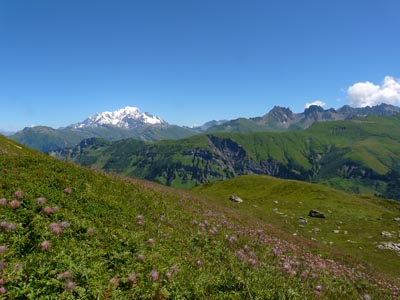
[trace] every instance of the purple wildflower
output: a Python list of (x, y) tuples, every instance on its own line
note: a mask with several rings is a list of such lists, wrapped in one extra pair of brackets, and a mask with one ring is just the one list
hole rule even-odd
[(46, 198), (42, 197), (36, 199), (36, 204), (38, 205), (42, 205), (46, 203)]
[(76, 288), (77, 284), (74, 282), (69, 280), (65, 282), (65, 289), (68, 291), (72, 291)]
[(42, 211), (47, 215), (51, 215), (54, 211), (52, 207), (47, 206), (45, 207), (44, 207)]
[(58, 275), (58, 279), (63, 280), (69, 279), (72, 278), (72, 272), (68, 270), (59, 274)]
[(19, 190), (14, 193), (14, 197), (17, 199), (21, 199), (23, 196), (23, 191)]
[(14, 209), (18, 208), (21, 204), (21, 202), (17, 200), (14, 200), (9, 203), (10, 208)]
[(66, 188), (62, 191), (66, 194), (69, 195), (72, 193), (72, 189), (70, 188)]
[(118, 277), (114, 277), (109, 280), (110, 285), (117, 287), (119, 285), (119, 281)]
[(133, 284), (136, 283), (137, 279), (137, 277), (135, 273), (130, 273), (128, 276), (128, 281)]
[(149, 274), (150, 278), (154, 281), (158, 281), (159, 279), (159, 274), (154, 268)]
[(40, 244), (41, 250), (46, 251), (50, 250), (52, 246), (52, 244), (48, 241), (44, 241)]
[(54, 222), (49, 225), (49, 230), (53, 233), (57, 235), (60, 235), (63, 231), (63, 230), (62, 226), (58, 223), (57, 223)]

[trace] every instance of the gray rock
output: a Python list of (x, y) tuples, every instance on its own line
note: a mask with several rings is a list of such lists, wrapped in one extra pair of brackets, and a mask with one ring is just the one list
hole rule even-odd
[(394, 218), (393, 221), (398, 222), (400, 222), (400, 217), (396, 217), (398, 218)]
[(315, 210), (310, 210), (309, 214), (307, 214), (311, 217), (320, 218), (325, 218), (325, 214), (322, 212)]
[(306, 218), (302, 217), (301, 216), (298, 220), (298, 222), (304, 224), (308, 224), (308, 220)]
[(377, 246), (380, 249), (386, 249), (394, 251), (400, 254), (400, 243), (388, 242), (383, 242)]
[(391, 233), (386, 231), (382, 231), (381, 234), (382, 237), (391, 238), (392, 236), (392, 234)]
[(243, 201), (240, 197), (233, 195), (231, 195), (229, 199), (233, 202), (238, 203), (242, 203)]

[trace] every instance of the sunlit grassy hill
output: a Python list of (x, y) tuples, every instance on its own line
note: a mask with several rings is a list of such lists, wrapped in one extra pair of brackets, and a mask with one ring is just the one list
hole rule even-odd
[[(65, 163), (24, 147), (0, 136), (0, 299), (322, 299), (359, 299), (366, 296), (375, 299), (395, 299), (399, 293), (390, 268), (380, 269), (376, 274), (368, 272), (356, 264), (345, 265), (330, 254), (329, 249), (321, 249), (308, 243), (308, 239), (286, 233), (285, 228), (259, 218), (249, 218), (248, 211), (216, 203), (196, 194), (172, 189), (144, 181), (109, 176)], [(284, 191), (278, 189), (274, 192), (278, 195)], [(320, 195), (329, 197), (328, 191)]]
[[(333, 253), (340, 256), (345, 260), (362, 262), (370, 270), (374, 270), (389, 274), (400, 281), (399, 267), (400, 267), (399, 254), (394, 251), (377, 249), (379, 244), (391, 241), (400, 244), (400, 222), (394, 220), (400, 217), (400, 202), (379, 199), (369, 196), (350, 195), (327, 187), (297, 181), (276, 179), (270, 176), (252, 176), (240, 176), (230, 180), (203, 185), (195, 188), (195, 192), (219, 205), (231, 208), (247, 215), (252, 219), (257, 219), (271, 224), (282, 229), (286, 232), (319, 244), (326, 253)], [(312, 218), (308, 216), (310, 210), (317, 210), (323, 212), (327, 218)], [(245, 202), (238, 204), (227, 201), (231, 194), (242, 198)], [(382, 232), (387, 232), (390, 236), (383, 236)]]

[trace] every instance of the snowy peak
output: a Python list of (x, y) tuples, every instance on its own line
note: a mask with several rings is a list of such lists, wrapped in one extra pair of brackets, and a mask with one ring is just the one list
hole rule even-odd
[(165, 121), (158, 117), (145, 112), (146, 113), (141, 112), (137, 107), (128, 107), (130, 106), (111, 112), (96, 113), (96, 114), (88, 118), (84, 121), (80, 123), (74, 125), (71, 127), (78, 129), (90, 127), (113, 126), (115, 127), (129, 129), (147, 125), (160, 125), (167, 124)]

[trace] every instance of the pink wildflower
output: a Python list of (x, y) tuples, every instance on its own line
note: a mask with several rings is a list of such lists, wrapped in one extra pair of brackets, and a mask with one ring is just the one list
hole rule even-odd
[(70, 271), (67, 271), (63, 272), (59, 274), (58, 275), (58, 279), (63, 280), (69, 279), (72, 278), (72, 272)]
[(18, 208), (21, 204), (21, 202), (17, 200), (14, 200), (10, 202), (9, 205), (12, 209), (14, 209)]
[(144, 261), (145, 260), (145, 256), (143, 254), (139, 254), (137, 257), (138, 260), (140, 261)]
[(4, 294), (5, 293), (8, 291), (3, 287), (0, 288), (0, 293)]
[(94, 234), (94, 229), (92, 228), (88, 228), (86, 232), (89, 236), (93, 236)]
[(68, 291), (72, 291), (76, 288), (77, 284), (74, 282), (69, 280), (67, 281), (66, 281), (65, 285), (65, 289)]
[(6, 279), (2, 278), (0, 280), (0, 285), (4, 285), (5, 284), (5, 280)]
[(365, 300), (371, 300), (371, 296), (368, 294), (364, 294), (362, 299)]
[(7, 246), (3, 245), (1, 245), (0, 248), (0, 254), (3, 254), (7, 252)]
[(150, 239), (149, 237), (148, 242), (150, 245), (154, 245), (155, 244), (155, 240), (151, 238)]
[(47, 215), (51, 215), (54, 211), (52, 207), (47, 206), (45, 207), (44, 207), (42, 211)]
[(167, 272), (166, 275), (167, 280), (171, 280), (172, 277), (172, 273), (171, 272)]
[(130, 273), (128, 276), (128, 281), (133, 284), (136, 283), (137, 279), (137, 277), (135, 273)]
[(237, 241), (237, 237), (236, 236), (232, 236), (229, 238), (229, 242), (231, 243), (235, 243)]
[(119, 285), (119, 281), (118, 277), (114, 277), (110, 279), (109, 283), (113, 286), (117, 287)]
[(23, 191), (17, 190), (19, 191), (17, 191), (14, 193), (14, 197), (17, 199), (21, 199), (23, 196)]
[(158, 281), (159, 279), (159, 274), (154, 268), (149, 274), (150, 278), (154, 281)]
[(49, 225), (49, 230), (53, 233), (57, 235), (60, 235), (63, 231), (63, 229), (59, 223), (56, 223), (54, 222)]
[(46, 203), (46, 198), (42, 197), (36, 199), (36, 204), (39, 205), (44, 205), (42, 204)]
[(62, 191), (66, 194), (69, 195), (72, 193), (72, 189), (70, 188), (66, 188)]
[(40, 244), (41, 250), (46, 251), (50, 250), (52, 246), (52, 244), (48, 241), (44, 241)]
[(203, 263), (201, 260), (197, 260), (196, 263), (197, 266), (200, 267), (204, 264)]
[(323, 291), (323, 287), (321, 285), (317, 285), (315, 288), (314, 292), (316, 292), (314, 293), (318, 295)]
[(0, 206), (6, 206), (7, 203), (7, 199), (5, 198), (1, 198), (0, 201)]

